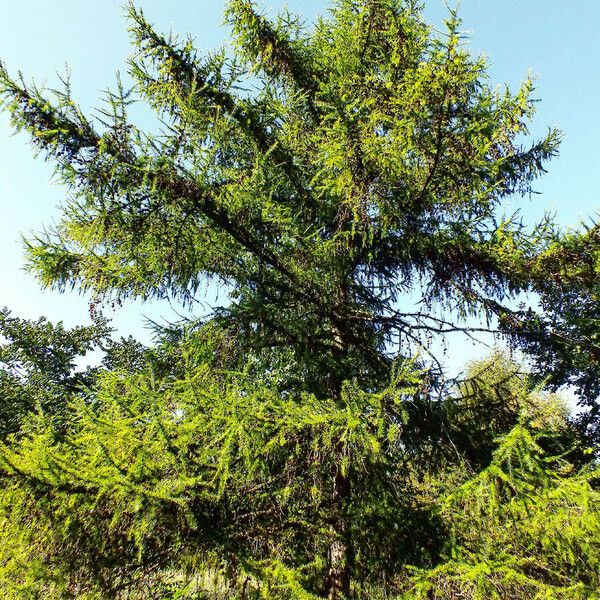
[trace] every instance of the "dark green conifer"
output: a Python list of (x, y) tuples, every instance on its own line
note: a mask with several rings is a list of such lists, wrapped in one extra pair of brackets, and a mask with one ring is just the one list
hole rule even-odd
[[(0, 95), (16, 129), (29, 131), (34, 147), (52, 161), (70, 196), (55, 229), (28, 242), (29, 265), (44, 286), (91, 291), (98, 299), (171, 298), (191, 303), (205, 284), (225, 284), (232, 301), (178, 340), (174, 336), (149, 353), (128, 343), (135, 361), (115, 351), (86, 399), (72, 397), (72, 421), (66, 437), (58, 437), (53, 419), (44, 413), (29, 423), (30, 436), (1, 448), (5, 474), (0, 535), (11, 542), (12, 559), (0, 564), (0, 581), (15, 578), (30, 597), (200, 597), (209, 572), (219, 573), (214, 588), (228, 594), (305, 598), (374, 595), (392, 577), (396, 593), (428, 594), (430, 581), (458, 581), (474, 594), (491, 587), (469, 587), (487, 547), (485, 539), (470, 540), (460, 519), (450, 526), (435, 496), (471, 506), (473, 485), (488, 496), (505, 474), (506, 444), (517, 443), (527, 485), (560, 490), (561, 470), (545, 475), (525, 404), (532, 385), (496, 406), (490, 393), (470, 404), (462, 387), (457, 399), (441, 387), (429, 339), (451, 333), (499, 328), (550, 367), (554, 384), (576, 380), (590, 403), (597, 394), (598, 227), (579, 233), (561, 233), (547, 219), (532, 230), (500, 212), (509, 196), (532, 194), (534, 182), (558, 148), (561, 133), (551, 129), (543, 139), (525, 142), (534, 105), (531, 79), (514, 92), (491, 84), (484, 59), (473, 57), (462, 43), (458, 15), (451, 10), (443, 34), (425, 25), (420, 3), (412, 0), (340, 0), (310, 29), (289, 12), (269, 21), (250, 0), (229, 0), (226, 15), (235, 37), (231, 47), (200, 57), (191, 42), (160, 34), (132, 4), (128, 12), (134, 50), (128, 72), (133, 88), (118, 83), (95, 118), (84, 116), (69, 91), (43, 91), (0, 68)], [(526, 571), (532, 549), (519, 549), (519, 563), (503, 563), (503, 573), (523, 578), (520, 590), (588, 592), (598, 578), (567, 574), (572, 562)], [(156, 113), (157, 128), (142, 132), (127, 115), (135, 101), (145, 101)], [(597, 495), (579, 472), (577, 493), (585, 496), (587, 528), (597, 532)], [(528, 291), (540, 294), (543, 312), (516, 310), (513, 301)], [(509, 522), (504, 501), (483, 516), (499, 528)], [(588, 567), (592, 550), (574, 542), (568, 541)], [(520, 536), (519, 526), (494, 540), (498, 547)], [(402, 575), (405, 565), (420, 567), (421, 580)], [(449, 566), (443, 577), (435, 570), (443, 559)], [(455, 558), (469, 565), (453, 573)], [(452, 531), (452, 544), (443, 546), (445, 531)], [(481, 426), (487, 410), (494, 427)], [(508, 436), (498, 449), (496, 435)], [(487, 324), (473, 329), (474, 317)]]

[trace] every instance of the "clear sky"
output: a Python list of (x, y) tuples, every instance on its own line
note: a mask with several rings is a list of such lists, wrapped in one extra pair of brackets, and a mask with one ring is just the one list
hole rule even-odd
[[(600, 54), (600, 0), (462, 0), (460, 12), (474, 52), (486, 54), (490, 60), (492, 81), (517, 86), (529, 71), (537, 75), (537, 97), (541, 100), (532, 129), (533, 137), (542, 135), (548, 126), (558, 126), (566, 133), (560, 156), (550, 164), (548, 173), (536, 186), (541, 194), (521, 201), (524, 218), (532, 223), (548, 209), (556, 212), (560, 224), (575, 226), (582, 217), (594, 215), (600, 206), (600, 67), (598, 61)], [(74, 95), (86, 109), (96, 105), (101, 90), (113, 85), (115, 72), (123, 69), (130, 48), (121, 0), (0, 0), (0, 57), (13, 73), (22, 69), (27, 79), (57, 86), (56, 72), (64, 72), (66, 63), (71, 70)], [(6, 115), (0, 114), (0, 306), (9, 306), (16, 315), (31, 317), (43, 315), (70, 325), (88, 323), (88, 299), (74, 292), (63, 294), (40, 290), (32, 275), (23, 271), (23, 253), (20, 235), (39, 230), (55, 218), (65, 190), (51, 180), (52, 168), (40, 158), (35, 160), (24, 136), (12, 136)], [(157, 29), (193, 34), (199, 49), (214, 49), (227, 39), (227, 31), (220, 26), (224, 0), (137, 0)], [(121, 334), (147, 339), (143, 316), (177, 318), (168, 305), (131, 303), (114, 314), (114, 322)], [(310, 21), (328, 5), (322, 0), (290, 0), (287, 5)], [(426, 0), (426, 18), (440, 28), (447, 11), (442, 0)], [(266, 0), (260, 3), (274, 11), (284, 5), (282, 0)], [(466, 349), (454, 354), (460, 362), (470, 354)]]

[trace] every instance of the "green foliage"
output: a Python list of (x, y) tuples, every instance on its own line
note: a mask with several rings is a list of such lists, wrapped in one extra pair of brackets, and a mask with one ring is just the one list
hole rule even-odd
[(106, 340), (109, 330), (105, 322), (99, 318), (92, 326), (67, 329), (61, 324), (53, 325), (43, 318), (33, 321), (13, 317), (6, 308), (0, 311), (0, 338), (3, 342), (0, 346), (0, 439), (4, 439), (8, 434), (19, 432), (26, 415), (34, 410), (48, 413), (57, 418), (63, 418), (70, 397), (91, 383), (93, 372), (88, 369), (78, 368), (77, 361), (82, 359), (87, 352), (99, 347)]
[[(2, 336), (0, 383), (0, 589), (7, 598), (392, 598), (585, 598), (598, 592), (599, 545), (597, 473), (589, 444), (594, 427), (578, 435), (556, 397), (536, 386), (547, 375), (552, 386), (573, 382), (592, 407), (598, 393), (598, 228), (562, 233), (547, 218), (531, 231), (514, 216), (499, 217), (507, 198), (528, 194), (561, 140), (558, 130), (524, 146), (534, 109), (533, 84), (528, 78), (516, 92), (491, 85), (485, 59), (473, 57), (465, 47), (456, 11), (450, 11), (443, 33), (426, 26), (420, 4), (411, 0), (335, 0), (330, 12), (308, 29), (288, 11), (270, 21), (248, 0), (229, 0), (225, 14), (234, 38), (232, 46), (201, 58), (190, 41), (159, 34), (133, 4), (127, 11), (134, 50), (128, 72), (132, 90), (118, 80), (94, 119), (86, 117), (72, 98), (68, 80), (61, 91), (42, 90), (0, 67), (0, 105), (9, 111), (15, 129), (29, 132), (35, 149), (51, 161), (70, 194), (57, 226), (27, 244), (29, 265), (44, 286), (92, 292), (94, 299), (173, 298), (192, 304), (203, 287), (214, 281), (228, 289), (230, 304), (181, 327), (162, 328), (156, 346), (147, 349), (132, 339), (110, 342), (104, 323), (72, 330), (0, 316)], [(534, 376), (525, 376), (502, 354), (472, 367), (465, 380), (451, 387), (442, 377), (432, 343), (453, 332), (489, 331), (496, 326), (536, 359)], [(155, 111), (156, 125), (143, 132), (128, 117), (129, 106), (141, 100)], [(99, 344), (106, 350), (102, 367), (79, 373), (76, 358)], [(514, 308), (514, 302), (530, 291), (538, 294), (541, 309)], [(484, 318), (484, 326), (473, 329), (472, 318)]]
[(600, 438), (599, 422), (600, 406), (592, 401), (600, 395), (600, 286), (600, 228), (594, 223), (581, 234), (571, 233), (550, 246), (547, 252), (540, 256), (536, 268), (538, 280), (536, 286), (546, 315), (542, 317), (522, 310), (521, 321), (506, 326), (520, 346), (536, 358), (538, 377), (555, 386), (568, 383), (578, 390), (582, 405), (588, 405), (589, 409), (580, 418), (579, 426), (587, 437), (597, 443)]
[[(335, 473), (345, 476), (355, 490), (346, 511), (367, 543), (374, 543), (363, 528), (377, 529), (385, 516), (387, 528), (394, 526), (399, 480), (392, 475), (398, 459), (403, 403), (419, 379), (409, 370), (398, 371), (390, 387), (376, 394), (363, 393), (355, 384), (344, 387), (341, 401), (319, 400), (313, 396), (291, 397), (279, 395), (240, 374), (215, 373), (207, 364), (195, 364), (186, 350), (182, 378), (156, 379), (152, 373), (103, 372), (90, 402), (87, 398), (74, 399), (69, 434), (59, 437), (52, 417), (33, 416), (26, 437), (1, 449), (6, 484), (1, 502), (5, 537), (20, 541), (5, 565), (1, 583), (16, 594), (35, 593), (38, 581), (49, 598), (59, 583), (58, 597), (70, 589), (112, 595), (129, 585), (140, 591), (169, 578), (172, 570), (198, 575), (218, 556), (218, 563), (251, 577), (254, 585), (275, 585), (279, 578), (314, 591), (315, 577), (323, 571), (336, 508), (331, 496)], [(368, 567), (375, 557), (358, 554), (356, 558)], [(392, 543), (391, 535), (378, 531), (382, 542)]]
[(586, 469), (573, 474), (573, 466), (559, 457), (548, 456), (536, 442), (540, 430), (532, 429), (533, 422), (518, 425), (502, 438), (488, 467), (445, 497), (441, 505), (442, 519), (450, 527), (443, 563), (428, 571), (420, 571), (405, 581), (407, 598), (450, 598), (464, 597), (476, 599), (501, 598), (589, 598), (600, 589), (600, 552), (600, 496), (597, 490), (598, 470)]
[[(530, 597), (542, 591), (552, 597), (584, 597), (598, 586), (599, 498), (592, 485), (597, 474), (588, 467), (577, 469), (562, 456), (554, 457), (542, 450), (548, 439), (566, 440), (569, 429), (559, 404), (539, 392), (530, 392), (507, 360), (472, 366), (479, 376), (495, 364), (497, 381), (484, 374), (486, 385), (470, 384), (481, 392), (447, 400), (445, 427), (452, 437), (444, 441), (441, 431), (436, 446), (454, 450), (442, 462), (413, 460), (419, 445), (409, 413), (424, 379), (409, 363), (397, 368), (389, 386), (377, 393), (365, 392), (355, 383), (344, 386), (341, 399), (321, 399), (306, 393), (295, 397), (254, 379), (248, 372), (224, 372), (202, 361), (203, 352), (193, 335), (179, 345), (180, 364), (172, 369), (173, 375), (159, 377), (146, 367), (143, 371), (105, 370), (98, 377), (95, 388), (71, 400), (68, 433), (62, 434), (51, 415), (31, 415), (24, 435), (10, 439), (0, 450), (4, 483), (0, 499), (0, 538), (3, 545), (0, 588), (8, 598), (166, 598), (235, 597), (322, 598), (331, 542), (338, 537), (339, 506), (334, 492), (337, 478), (343, 477), (350, 490), (342, 509), (349, 526), (343, 533), (351, 549), (352, 588), (356, 597), (376, 597), (376, 589), (425, 598), (432, 588), (439, 598)], [(464, 412), (455, 410), (458, 403), (485, 406), (499, 380), (516, 394), (517, 425), (499, 421), (495, 432), (503, 437), (485, 442), (494, 448), (488, 465), (472, 464), (461, 448), (461, 436), (467, 436)], [(425, 452), (432, 439), (420, 440)], [(472, 419), (475, 436), (480, 425)]]

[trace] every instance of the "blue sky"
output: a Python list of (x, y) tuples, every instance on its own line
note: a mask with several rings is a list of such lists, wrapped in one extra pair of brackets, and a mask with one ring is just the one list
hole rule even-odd
[[(600, 37), (596, 28), (600, 22), (600, 0), (501, 0), (462, 0), (460, 12), (474, 52), (489, 56), (491, 81), (517, 86), (529, 71), (538, 76), (536, 96), (541, 99), (532, 129), (533, 138), (543, 135), (548, 126), (559, 126), (566, 134), (560, 156), (549, 165), (549, 172), (536, 186), (541, 194), (520, 202), (525, 220), (533, 222), (547, 210), (555, 211), (559, 222), (566, 226), (576, 226), (580, 219), (595, 214), (600, 206), (600, 67)], [(0, 0), (0, 57), (13, 73), (22, 69), (27, 79), (57, 86), (56, 72), (64, 72), (66, 63), (71, 70), (74, 95), (87, 110), (96, 104), (101, 90), (113, 85), (115, 72), (123, 68), (130, 49), (121, 0)], [(20, 235), (40, 230), (55, 218), (65, 190), (51, 181), (52, 167), (40, 158), (35, 160), (24, 136), (12, 136), (6, 115), (0, 114), (0, 305), (7, 306), (20, 316), (35, 317), (41, 315), (73, 325), (89, 322), (88, 299), (74, 292), (63, 294), (40, 290), (33, 276), (23, 271), (23, 254)], [(220, 26), (224, 0), (137, 0), (157, 29), (193, 34), (199, 49), (213, 49), (226, 41), (227, 31)], [(131, 303), (112, 314), (119, 333), (147, 339), (143, 316), (177, 318), (170, 307), (162, 303), (147, 304)], [(290, 0), (287, 5), (310, 21), (326, 8), (326, 3), (320, 0)], [(426, 19), (440, 28), (447, 11), (442, 0), (426, 0)], [(279, 0), (267, 0), (263, 4), (273, 12), (285, 4)], [(465, 348), (455, 354), (455, 361), (469, 357), (473, 351)]]

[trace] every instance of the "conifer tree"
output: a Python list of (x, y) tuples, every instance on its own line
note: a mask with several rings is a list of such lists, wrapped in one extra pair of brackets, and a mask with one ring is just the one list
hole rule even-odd
[[(282, 398), (296, 401), (269, 409), (282, 421), (281, 443), (285, 448), (327, 448), (333, 460), (323, 460), (314, 488), (326, 497), (327, 553), (327, 565), (321, 591), (333, 599), (350, 594), (352, 570), (365, 557), (355, 555), (354, 507), (365, 492), (363, 471), (347, 467), (351, 445), (386, 500), (399, 493), (392, 477), (381, 489), (379, 475), (393, 470), (401, 443), (393, 437), (402, 418), (388, 384), (426, 402), (435, 382), (434, 371), (416, 388), (405, 366), (418, 355), (428, 354), (428, 338), (457, 331), (473, 333), (472, 317), (497, 326), (537, 356), (556, 362), (555, 383), (579, 376), (591, 402), (598, 389), (585, 383), (596, 376), (598, 361), (566, 360), (569, 348), (598, 352), (598, 336), (588, 335), (598, 309), (598, 229), (566, 235), (546, 220), (531, 231), (515, 217), (499, 217), (504, 202), (514, 194), (527, 195), (559, 145), (560, 133), (553, 129), (542, 139), (523, 145), (534, 109), (532, 80), (526, 80), (515, 93), (490, 84), (485, 59), (473, 57), (461, 42), (460, 21), (452, 10), (440, 35), (425, 24), (420, 3), (410, 0), (336, 0), (330, 13), (308, 29), (291, 13), (269, 21), (250, 0), (229, 0), (226, 15), (234, 36), (233, 45), (203, 58), (190, 41), (159, 33), (133, 4), (128, 11), (134, 50), (128, 72), (134, 83), (130, 90), (119, 81), (95, 119), (85, 115), (73, 99), (68, 81), (61, 91), (43, 91), (0, 68), (0, 94), (16, 129), (28, 130), (35, 148), (55, 163), (58, 176), (70, 190), (69, 200), (55, 229), (28, 242), (29, 265), (44, 286), (88, 290), (101, 299), (172, 298), (191, 303), (204, 285), (217, 280), (228, 287), (231, 303), (205, 319), (216, 331), (215, 354), (227, 368), (240, 368), (252, 356), (255, 370), (272, 376)], [(147, 488), (139, 481), (106, 484), (111, 467), (106, 464), (85, 484), (101, 495), (109, 489), (140, 490), (139, 502), (167, 502), (185, 527), (194, 527), (176, 493)], [(159, 131), (141, 131), (129, 118), (128, 109), (134, 101), (145, 101), (156, 113)], [(546, 314), (515, 310), (511, 302), (523, 292), (538, 292), (546, 303)], [(314, 421), (332, 426), (315, 447), (289, 425), (296, 418), (314, 441)], [(265, 468), (291, 479), (300, 467), (279, 456)], [(40, 484), (75, 493), (83, 488), (54, 475)], [(369, 445), (375, 448), (385, 430), (391, 452), (371, 459)], [(160, 539), (152, 541), (150, 569), (162, 562)], [(107, 396), (109, 413), (121, 411), (116, 385)], [(82, 410), (75, 436), (83, 445), (89, 433)], [(13, 474), (29, 473), (9, 452), (6, 459)], [(160, 429), (171, 407), (166, 398), (156, 425)], [(202, 479), (214, 459), (212, 455), (194, 476)], [(363, 391), (351, 393), (351, 380), (358, 380)], [(235, 435), (235, 419), (222, 435)], [(245, 394), (226, 397), (243, 405)], [(291, 544), (293, 556), (309, 552)], [(581, 305), (596, 311), (582, 316)]]
[[(230, 1), (226, 14), (234, 32), (235, 46), (200, 58), (191, 43), (159, 34), (133, 5), (129, 11), (135, 54), (128, 68), (136, 87), (109, 92), (100, 119), (87, 118), (72, 99), (68, 85), (52, 97), (2, 72), (2, 95), (16, 128), (30, 131), (35, 147), (56, 163), (58, 173), (72, 194), (56, 230), (28, 243), (29, 263), (44, 285), (85, 289), (101, 296), (192, 299), (204, 282), (215, 278), (230, 286), (232, 303), (221, 316), (251, 348), (286, 348), (306, 372), (305, 380), (334, 394), (350, 373), (375, 380), (389, 369), (389, 343), (410, 355), (427, 334), (462, 329), (467, 316), (498, 317), (513, 332), (522, 321), (510, 309), (509, 298), (541, 285), (547, 252), (558, 256), (562, 237), (545, 222), (534, 235), (515, 219), (498, 217), (503, 200), (513, 193), (529, 194), (546, 161), (557, 152), (560, 135), (556, 130), (525, 148), (521, 145), (533, 107), (531, 79), (515, 93), (494, 88), (487, 80), (485, 60), (473, 57), (461, 44), (459, 19), (451, 12), (445, 34), (437, 35), (425, 25), (418, 2), (390, 0), (336, 2), (331, 13), (308, 31), (289, 13), (269, 22), (248, 0)], [(155, 110), (163, 125), (160, 134), (140, 131), (127, 117), (127, 107), (135, 100), (144, 100)], [(420, 310), (403, 311), (402, 297), (415, 294)], [(241, 93), (240, 87), (251, 78), (255, 94)], [(437, 314), (439, 307), (451, 311), (447, 321)], [(581, 251), (569, 257), (583, 262)]]

